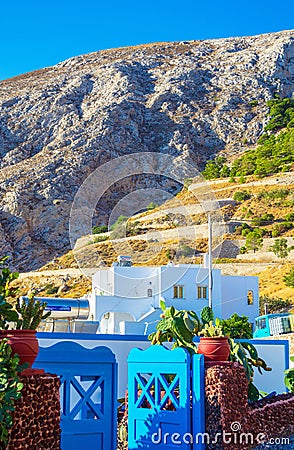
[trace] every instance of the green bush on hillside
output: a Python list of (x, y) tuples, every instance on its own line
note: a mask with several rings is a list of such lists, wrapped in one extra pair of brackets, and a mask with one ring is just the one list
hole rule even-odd
[[(231, 181), (236, 177), (243, 177), (247, 175), (256, 175), (262, 177), (276, 173), (290, 171), (294, 163), (294, 99), (286, 98), (284, 99), (276, 98), (267, 102), (269, 109), (269, 114), (270, 119), (262, 135), (258, 141), (257, 148), (248, 150), (239, 158), (237, 158), (229, 168), (225, 163), (225, 158), (221, 157), (217, 157), (213, 160), (208, 161), (202, 175), (208, 179), (218, 178), (224, 176), (231, 177)], [(223, 175), (224, 171), (228, 175)]]
[(242, 191), (236, 191), (233, 195), (233, 200), (240, 202), (247, 200), (251, 198), (251, 196), (248, 191), (244, 191), (246, 190)]
[(108, 227), (106, 226), (94, 226), (92, 229), (92, 234), (98, 234), (108, 232)]

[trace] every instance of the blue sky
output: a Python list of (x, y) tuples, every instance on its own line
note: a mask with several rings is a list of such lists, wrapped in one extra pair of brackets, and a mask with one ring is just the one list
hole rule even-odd
[(172, 0), (120, 0), (74, 0), (70, 1), (58, 0), (21, 0), (9, 1), (2, 1), (0, 15), (0, 80), (23, 73), (55, 64), (70, 57), (103, 49), (154, 42), (216, 38), (222, 37), (252, 35), (294, 28), (294, 2), (290, 0), (249, 0), (245, 1), (195, 0), (176, 1)]

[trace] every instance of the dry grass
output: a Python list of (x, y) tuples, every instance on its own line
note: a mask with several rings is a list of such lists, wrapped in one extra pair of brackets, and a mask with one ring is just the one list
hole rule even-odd
[[(92, 286), (91, 280), (82, 275), (78, 276), (73, 276), (67, 277), (66, 281), (64, 281), (63, 277), (59, 275), (45, 276), (33, 277), (29, 275), (27, 277), (16, 280), (13, 284), (19, 288), (19, 295), (26, 295), (30, 289), (36, 289), (36, 296), (47, 297), (78, 298), (82, 297), (87, 293), (91, 292)], [(57, 292), (60, 286), (65, 286), (64, 290), (59, 293)]]
[(289, 299), (293, 305), (294, 303), (294, 289), (286, 286), (283, 281), (283, 277), (289, 273), (292, 266), (288, 263), (269, 268), (261, 272), (256, 274), (259, 278), (259, 284), (260, 296), (266, 295), (272, 297), (278, 298)]

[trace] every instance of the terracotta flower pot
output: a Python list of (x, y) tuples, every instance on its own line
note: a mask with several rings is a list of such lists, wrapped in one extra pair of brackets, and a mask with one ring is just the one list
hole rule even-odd
[(38, 353), (39, 348), (38, 341), (36, 335), (36, 330), (0, 330), (0, 339), (8, 338), (8, 342), (11, 346), (13, 354), (17, 353), (20, 358), (20, 364), (27, 363), (29, 364), (29, 367), (31, 367), (35, 360)]
[(200, 342), (198, 345), (198, 353), (203, 354), (206, 361), (227, 361), (229, 357), (230, 353), (230, 346), (227, 337), (200, 337)]

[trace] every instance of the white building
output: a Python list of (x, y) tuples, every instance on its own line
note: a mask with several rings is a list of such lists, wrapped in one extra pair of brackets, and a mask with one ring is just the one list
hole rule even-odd
[[(156, 267), (123, 267), (117, 266), (99, 269), (92, 279), (93, 292), (90, 301), (90, 319), (100, 321), (100, 333), (143, 334), (148, 334), (153, 331), (161, 312), (159, 305), (160, 299), (164, 299), (167, 306), (174, 305), (175, 308), (193, 310), (199, 315), (202, 308), (208, 305), (209, 269), (198, 265), (169, 265)], [(212, 273), (212, 289), (211, 293), (212, 305), (215, 317), (226, 319), (235, 312), (240, 315), (245, 315), (249, 317), (249, 321), (254, 325), (254, 320), (259, 314), (258, 287), (258, 278), (251, 276), (222, 276), (220, 269), (213, 268)]]

